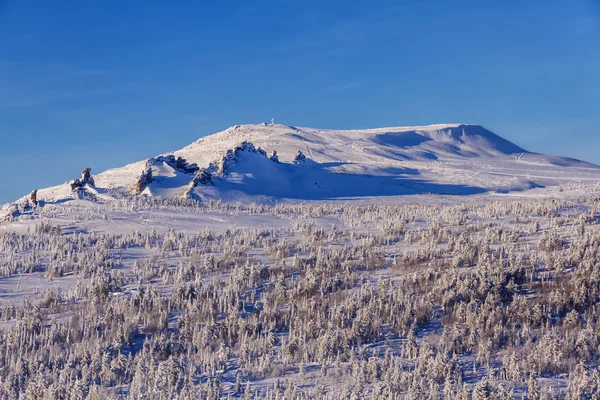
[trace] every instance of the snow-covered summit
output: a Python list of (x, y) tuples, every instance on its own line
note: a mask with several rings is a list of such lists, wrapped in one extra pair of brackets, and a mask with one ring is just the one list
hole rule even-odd
[[(348, 130), (330, 130), (281, 125), (251, 124), (233, 126), (223, 131), (200, 139), (182, 149), (104, 172), (94, 176), (93, 199), (108, 200), (114, 192), (168, 198), (183, 198), (261, 201), (265, 200), (292, 199), (308, 200), (387, 196), (421, 193), (448, 194), (470, 194), (488, 192), (509, 192), (562, 184), (575, 181), (594, 182), (600, 181), (600, 167), (581, 161), (532, 153), (478, 125), (462, 124), (445, 124)], [(38, 191), (38, 197), (47, 202), (71, 197), (70, 190), (65, 185)], [(298, 162), (299, 153), (304, 160)]]
[(429, 159), (443, 157), (464, 156), (469, 157), (519, 153), (526, 152), (521, 148), (478, 125), (458, 124), (443, 124), (424, 126), (396, 127), (352, 130), (329, 130), (278, 125), (263, 125), (257, 124), (231, 127), (224, 131), (203, 138), (175, 153), (200, 164), (215, 151), (222, 150), (244, 140), (249, 141), (268, 150), (272, 147), (281, 147), (276, 151), (284, 158), (291, 159), (298, 149), (304, 149), (315, 154), (315, 160), (319, 162), (348, 160), (365, 161), (380, 157), (379, 152), (396, 148), (401, 149), (403, 154), (382, 156), (393, 159), (379, 161), (392, 161), (398, 157), (405, 159)]

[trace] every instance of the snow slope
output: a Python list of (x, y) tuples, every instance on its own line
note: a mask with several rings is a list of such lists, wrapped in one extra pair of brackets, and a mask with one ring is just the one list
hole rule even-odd
[[(440, 194), (472, 194), (490, 192), (505, 193), (577, 182), (594, 183), (600, 181), (600, 167), (573, 159), (531, 153), (478, 125), (454, 124), (357, 130), (327, 130), (276, 125), (255, 124), (235, 126), (219, 133), (202, 138), (180, 150), (163, 154), (182, 158), (204, 169), (213, 163), (207, 173), (213, 178), (209, 184), (195, 184), (194, 173), (176, 168), (160, 157), (141, 161), (94, 176), (96, 186), (93, 198), (105, 201), (111, 198), (110, 192), (130, 192), (144, 170), (152, 169), (153, 181), (143, 188), (142, 194), (167, 198), (192, 197), (200, 199), (220, 199), (228, 201), (273, 201), (283, 199), (307, 200), (344, 199), (427, 193)], [(67, 185), (39, 190), (38, 198), (51, 202), (73, 197)], [(245, 141), (252, 143), (251, 151), (241, 150), (233, 154), (232, 150)], [(309, 159), (296, 165), (293, 160), (299, 150)], [(268, 157), (275, 149), (281, 162), (272, 161)], [(253, 151), (254, 147), (261, 147), (266, 153)]]

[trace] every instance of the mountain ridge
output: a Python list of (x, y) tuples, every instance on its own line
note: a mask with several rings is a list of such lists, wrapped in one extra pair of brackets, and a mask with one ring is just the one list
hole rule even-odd
[[(255, 201), (344, 199), (428, 193), (439, 194), (472, 194), (490, 192), (505, 193), (561, 184), (568, 181), (600, 181), (600, 167), (578, 160), (530, 152), (479, 125), (462, 123), (358, 129), (334, 130), (262, 123), (232, 126), (220, 132), (200, 138), (181, 149), (105, 171), (94, 176), (95, 186), (87, 191), (100, 201), (111, 200), (110, 190), (131, 193), (142, 177), (147, 181), (135, 193), (166, 198), (191, 197), (198, 200), (217, 199), (229, 201), (240, 199)], [(65, 185), (39, 190), (40, 199), (51, 201), (76, 197)], [(219, 168), (225, 157), (235, 154), (236, 159), (226, 173)], [(253, 149), (261, 149), (258, 154), (237, 153), (241, 143), (249, 143)], [(295, 158), (299, 152), (310, 161), (297, 163)], [(177, 169), (178, 162), (195, 167), (190, 169)], [(277, 163), (269, 158), (275, 150)], [(150, 173), (152, 179), (148, 180), (144, 173)], [(196, 176), (199, 169), (205, 176)], [(197, 185), (202, 180), (210, 183)]]

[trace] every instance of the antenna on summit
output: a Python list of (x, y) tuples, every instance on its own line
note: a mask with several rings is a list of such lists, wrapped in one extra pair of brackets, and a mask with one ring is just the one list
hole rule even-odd
[(272, 118), (271, 121), (270, 126), (274, 126), (275, 124), (275, 118)]

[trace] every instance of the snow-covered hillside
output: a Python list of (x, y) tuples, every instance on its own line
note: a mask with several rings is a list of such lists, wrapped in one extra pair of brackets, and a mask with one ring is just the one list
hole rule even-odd
[(347, 131), (329, 131), (283, 126), (248, 125), (230, 128), (181, 149), (93, 176), (86, 167), (79, 178), (59, 186), (38, 191), (0, 209), (0, 399), (36, 398), (116, 399), (162, 398), (331, 400), (408, 398), (591, 399), (600, 387), (600, 290), (600, 211), (600, 167), (575, 160), (531, 153), (476, 125), (451, 125)]
[[(94, 175), (95, 185), (84, 188), (84, 195), (95, 200), (109, 200), (116, 193), (142, 194), (166, 198), (220, 199), (225, 201), (324, 200), (406, 195), (411, 194), (450, 194), (505, 193), (577, 182), (594, 183), (600, 181), (600, 167), (577, 160), (531, 153), (478, 125), (452, 124), (411, 127), (398, 127), (358, 130), (327, 130), (276, 125), (255, 124), (235, 126), (219, 133), (202, 138), (180, 150)], [(48, 203), (75, 197), (69, 184), (39, 190), (38, 198)], [(277, 157), (270, 157), (275, 150)], [(300, 160), (294, 160), (301, 152)]]

